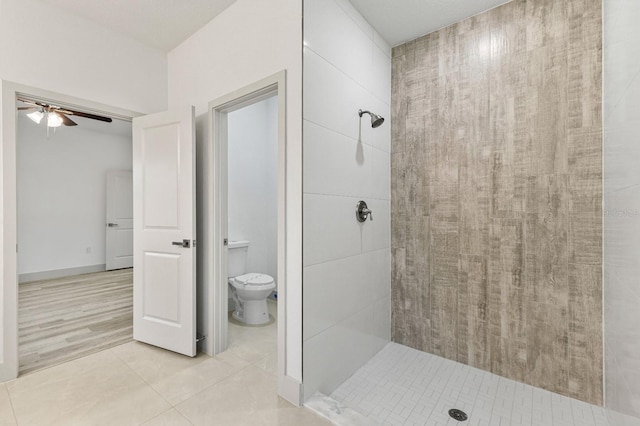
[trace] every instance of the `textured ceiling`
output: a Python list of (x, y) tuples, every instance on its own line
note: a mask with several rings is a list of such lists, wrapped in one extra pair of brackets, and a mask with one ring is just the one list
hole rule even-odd
[(508, 2), (507, 0), (349, 0), (353, 5), (390, 45), (395, 46), (414, 39), (479, 13)]
[(40, 0), (61, 8), (68, 12), (90, 20), (136, 39), (146, 45), (165, 51), (171, 50), (211, 20), (237, 0), (85, 0)]

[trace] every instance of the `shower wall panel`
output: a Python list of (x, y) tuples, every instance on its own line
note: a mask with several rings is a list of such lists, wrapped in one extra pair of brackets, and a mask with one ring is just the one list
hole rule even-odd
[[(304, 194), (303, 203), (303, 364), (304, 398), (308, 398), (318, 391), (329, 395), (390, 341), (391, 248), (390, 244), (390, 155), (391, 49), (347, 0), (308, 0), (304, 2), (303, 163)], [(356, 220), (355, 210), (358, 200), (365, 200), (372, 211), (374, 220), (360, 223)], [(362, 108), (380, 114), (388, 120), (380, 127), (373, 130), (369, 116), (359, 117), (358, 110)]]
[(640, 2), (633, 0), (604, 0), (604, 99), (604, 267), (605, 379), (606, 407), (640, 417), (640, 287), (638, 280), (640, 269), (640, 171), (638, 163), (640, 156), (640, 62)]
[(599, 0), (517, 0), (392, 49), (392, 158), (391, 162), (392, 274), (392, 337), (394, 341), (536, 386), (593, 403), (602, 404), (602, 242), (601, 7)]

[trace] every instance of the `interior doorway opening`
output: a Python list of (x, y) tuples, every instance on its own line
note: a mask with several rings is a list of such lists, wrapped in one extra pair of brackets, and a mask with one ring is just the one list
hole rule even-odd
[[(29, 92), (18, 90), (12, 93), (12, 110), (16, 112), (15, 121), (7, 126), (13, 133), (15, 145), (14, 170), (7, 170), (5, 176), (14, 173), (15, 203), (16, 244), (15, 275), (4, 285), (15, 285), (16, 339), (15, 343), (16, 376), (65, 362), (130, 341), (132, 337), (132, 240), (128, 238), (126, 222), (131, 222), (131, 181), (124, 175), (131, 173), (132, 161), (131, 116), (106, 112), (74, 102), (63, 96), (29, 88)], [(121, 178), (115, 182), (108, 177), (115, 174)], [(109, 254), (116, 262), (107, 262)]]
[[(211, 282), (213, 291), (206, 297), (212, 317), (208, 319), (212, 337), (207, 343), (207, 349), (214, 355), (228, 350), (229, 336), (229, 262), (231, 238), (236, 238), (230, 234), (229, 177), (230, 115), (248, 106), (253, 106), (263, 101), (277, 103), (277, 140), (275, 151), (275, 173), (276, 189), (275, 194), (268, 197), (272, 202), (275, 197), (276, 222), (275, 229), (276, 264), (275, 271), (276, 279), (277, 308), (275, 312), (277, 343), (273, 366), (277, 373), (279, 394), (289, 400), (299, 403), (300, 383), (287, 374), (286, 367), (287, 352), (286, 319), (287, 306), (286, 245), (286, 154), (287, 150), (286, 135), (286, 72), (282, 71), (215, 100), (209, 103), (210, 137), (205, 158), (208, 164), (204, 169), (211, 172), (206, 178), (209, 183), (205, 196), (207, 201), (203, 212), (206, 226), (205, 235), (206, 239), (201, 255), (206, 258), (213, 259), (213, 263), (201, 262), (206, 282)], [(259, 211), (264, 207), (254, 203), (253, 209)]]
[(275, 373), (277, 348), (276, 344), (277, 336), (277, 197), (278, 101), (277, 94), (273, 93), (271, 97), (257, 101), (229, 113), (227, 119), (227, 232), (228, 237), (227, 254), (228, 297), (227, 302), (228, 319), (227, 338), (227, 350), (247, 360), (262, 359), (264, 368)]
[(132, 269), (133, 264), (132, 205), (132, 136), (130, 119), (114, 118), (55, 100), (22, 94), (17, 96), (16, 147), (18, 317), (18, 354), (20, 375), (58, 364), (127, 342), (132, 339)]

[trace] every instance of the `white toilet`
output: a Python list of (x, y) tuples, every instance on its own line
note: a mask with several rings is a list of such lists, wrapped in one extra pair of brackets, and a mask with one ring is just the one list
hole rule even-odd
[(232, 315), (238, 321), (250, 325), (260, 325), (268, 323), (270, 320), (267, 303), (267, 298), (276, 287), (276, 283), (272, 277), (268, 275), (259, 273), (246, 273), (246, 264), (249, 241), (229, 241), (228, 250), (228, 273), (231, 296), (235, 302), (236, 308)]

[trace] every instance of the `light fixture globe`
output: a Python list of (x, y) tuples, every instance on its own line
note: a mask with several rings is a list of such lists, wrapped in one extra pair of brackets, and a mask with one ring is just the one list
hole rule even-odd
[(63, 119), (57, 113), (53, 112), (49, 112), (47, 118), (47, 126), (50, 127), (59, 127), (63, 124)]
[(37, 124), (41, 124), (40, 123), (44, 116), (44, 113), (41, 111), (33, 111), (35, 112), (28, 113), (27, 116), (29, 118)]

